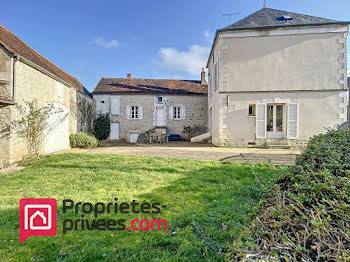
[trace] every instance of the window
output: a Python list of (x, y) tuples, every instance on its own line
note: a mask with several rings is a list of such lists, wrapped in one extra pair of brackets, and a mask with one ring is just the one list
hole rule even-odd
[(173, 119), (176, 120), (180, 120), (181, 118), (181, 107), (174, 107), (173, 114), (174, 112)]
[(164, 102), (163, 101), (163, 97), (159, 96), (157, 98), (157, 102), (160, 103)]
[(256, 116), (256, 106), (254, 104), (250, 104), (252, 105), (249, 105), (249, 116)]
[(137, 106), (131, 106), (131, 119), (138, 119), (139, 109), (139, 107)]

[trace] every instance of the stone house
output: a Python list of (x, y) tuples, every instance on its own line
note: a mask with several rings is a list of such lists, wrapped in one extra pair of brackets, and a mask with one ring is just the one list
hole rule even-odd
[[(4, 136), (4, 125), (19, 117), (16, 108), (16, 104), (22, 104), (26, 101), (32, 101), (35, 99), (40, 106), (44, 106), (50, 104), (55, 108), (60, 108), (64, 114), (69, 115), (65, 119), (54, 128), (46, 137), (42, 149), (42, 153), (51, 153), (56, 151), (70, 148), (69, 141), (69, 135), (81, 131), (87, 132), (92, 130), (93, 121), (95, 113), (95, 106), (91, 95), (76, 78), (68, 74), (35, 51), (14, 34), (7, 29), (0, 25), (0, 122), (2, 133), (0, 133), (0, 167), (2, 167), (22, 159), (28, 152), (22, 140), (10, 131), (10, 136)], [(56, 119), (49, 119), (50, 123), (54, 123)]]
[(110, 114), (111, 120), (111, 127), (110, 140), (118, 140), (123, 138), (130, 142), (136, 142), (138, 135), (146, 132), (156, 127), (166, 127), (169, 134), (182, 134), (185, 126), (196, 126), (202, 129), (202, 133), (206, 131), (207, 123), (207, 85), (205, 81), (205, 73), (203, 70), (201, 81), (187, 80), (144, 79), (133, 78), (129, 73), (126, 78), (101, 78), (93, 92), (93, 97), (96, 103), (96, 114), (106, 113)]
[(276, 147), (288, 147), (297, 148), (302, 147), (310, 137), (316, 134), (325, 132), (326, 128), (335, 128), (347, 120), (347, 107), (349, 99), (347, 83), (347, 50), (348, 22), (343, 22), (268, 8), (264, 8), (235, 23), (217, 31), (215, 37), (207, 64), (208, 72), (208, 111), (209, 127), (214, 145)]

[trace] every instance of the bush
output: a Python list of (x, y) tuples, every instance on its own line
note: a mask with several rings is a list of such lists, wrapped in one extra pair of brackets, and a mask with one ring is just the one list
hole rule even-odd
[(92, 135), (85, 133), (79, 133), (75, 134), (71, 134), (70, 137), (70, 143), (72, 148), (92, 148), (98, 146), (98, 140)]
[(95, 135), (98, 140), (103, 140), (108, 138), (110, 133), (110, 118), (109, 114), (99, 114), (97, 118), (94, 123), (94, 125)]
[(292, 261), (350, 261), (350, 131), (330, 131), (326, 134), (315, 136), (310, 141), (307, 148), (297, 161), (296, 165), (290, 168), (285, 176), (277, 182), (272, 194), (264, 201), (259, 204), (258, 216), (249, 228), (232, 247), (230, 254), (232, 259)]

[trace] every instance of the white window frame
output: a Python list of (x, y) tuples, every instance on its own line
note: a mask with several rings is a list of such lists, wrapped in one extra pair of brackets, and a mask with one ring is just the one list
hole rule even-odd
[(139, 106), (131, 106), (130, 113), (130, 119), (135, 120), (135, 119), (139, 119)]
[(174, 106), (173, 109), (173, 119), (176, 120), (180, 120), (182, 119), (181, 114), (181, 106)]

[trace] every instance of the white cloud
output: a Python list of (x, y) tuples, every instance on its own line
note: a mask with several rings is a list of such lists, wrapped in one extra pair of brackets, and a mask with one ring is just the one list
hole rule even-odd
[(208, 43), (212, 43), (212, 42), (214, 38), (214, 34), (209, 31), (210, 30), (207, 30), (203, 31), (203, 36), (206, 42), (207, 41)]
[(209, 46), (192, 45), (185, 51), (180, 51), (175, 48), (161, 48), (159, 52), (160, 58), (160, 65), (165, 67), (168, 69), (179, 72), (185, 72), (192, 75), (199, 75), (202, 67), (205, 67), (210, 50)]
[(203, 36), (207, 39), (211, 40), (213, 38), (213, 34), (211, 33), (207, 30), (206, 29), (203, 33)]
[(102, 37), (99, 37), (95, 38), (95, 39), (91, 41), (91, 43), (97, 46), (103, 47), (106, 48), (114, 48), (119, 46), (119, 42), (117, 40), (113, 40), (107, 41), (103, 38)]

